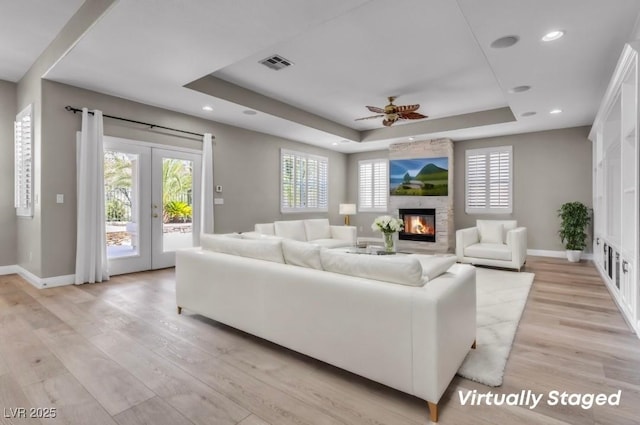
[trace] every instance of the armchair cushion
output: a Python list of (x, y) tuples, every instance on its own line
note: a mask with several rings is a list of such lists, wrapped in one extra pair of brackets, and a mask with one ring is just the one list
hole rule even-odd
[(511, 261), (512, 257), (512, 251), (510, 247), (501, 243), (478, 243), (464, 248), (464, 256), (469, 257), (481, 258), (497, 260)]
[(503, 244), (505, 239), (504, 236), (504, 225), (500, 222), (493, 221), (489, 220), (478, 220), (477, 225), (480, 238), (480, 243), (487, 244)]

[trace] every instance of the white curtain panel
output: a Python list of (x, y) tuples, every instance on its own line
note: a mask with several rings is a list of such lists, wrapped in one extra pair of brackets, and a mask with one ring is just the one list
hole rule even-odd
[(214, 233), (214, 198), (213, 175), (213, 160), (212, 137), (211, 133), (205, 133), (203, 139), (202, 162), (201, 206), (201, 233)]
[(93, 115), (89, 114), (88, 108), (83, 108), (82, 119), (82, 128), (77, 140), (77, 235), (75, 284), (102, 282), (109, 279), (105, 227), (104, 181), (103, 117), (101, 111), (95, 110)]

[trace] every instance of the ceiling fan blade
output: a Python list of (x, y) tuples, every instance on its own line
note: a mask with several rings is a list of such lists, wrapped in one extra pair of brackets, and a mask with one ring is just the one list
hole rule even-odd
[(415, 104), (411, 105), (405, 105), (397, 106), (397, 111), (398, 113), (407, 112), (412, 112), (417, 110), (421, 106), (418, 104)]
[(402, 119), (407, 119), (411, 120), (418, 119), (428, 118), (428, 116), (415, 112), (398, 112), (399, 118)]
[(384, 116), (384, 114), (379, 114), (381, 115), (377, 115), (366, 117), (355, 119), (355, 121), (371, 119), (375, 118), (379, 118)]
[(385, 113), (385, 110), (381, 108), (373, 106), (366, 106), (366, 108), (370, 111), (374, 113)]

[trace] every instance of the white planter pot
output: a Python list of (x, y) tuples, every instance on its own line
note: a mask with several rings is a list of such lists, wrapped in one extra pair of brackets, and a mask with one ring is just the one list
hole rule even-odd
[(566, 250), (567, 258), (569, 262), (579, 262), (581, 258), (582, 250)]

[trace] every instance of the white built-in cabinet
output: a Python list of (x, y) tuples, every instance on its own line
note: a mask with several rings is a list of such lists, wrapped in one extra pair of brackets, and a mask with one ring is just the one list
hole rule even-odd
[(594, 237), (593, 247), (595, 264), (623, 314), (636, 333), (640, 336), (640, 285), (638, 269), (639, 264), (639, 161), (639, 108), (638, 59), (640, 44), (636, 41), (625, 46), (597, 115), (589, 137), (593, 143), (593, 181)]

